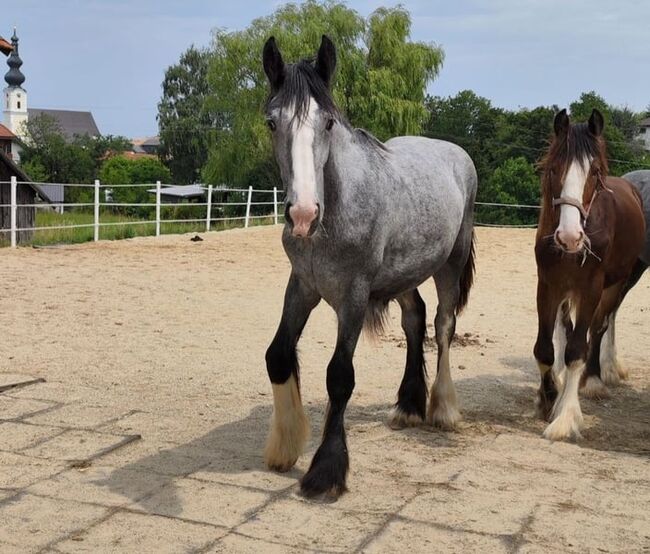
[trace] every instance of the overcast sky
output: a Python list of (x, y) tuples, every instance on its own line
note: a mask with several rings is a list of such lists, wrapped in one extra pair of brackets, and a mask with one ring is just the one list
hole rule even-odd
[[(500, 107), (513, 108), (556, 104), (563, 107), (578, 97), (581, 92), (594, 89), (611, 103), (641, 110), (650, 104), (650, 2), (643, 0), (406, 0), (401, 3), (413, 14), (412, 40), (435, 42), (444, 47), (446, 59), (439, 78), (429, 87), (432, 94), (446, 96), (470, 88)], [(13, 25), (17, 26), (30, 107), (91, 110), (102, 133), (134, 137), (156, 134), (156, 105), (160, 97), (163, 73), (190, 44), (209, 45), (213, 28), (242, 29), (253, 19), (270, 13), (283, 2), (263, 0), (3, 0), (0, 23), (0, 35), (10, 38)], [(346, 3), (365, 17), (378, 7), (397, 4), (393, 1), (355, 0)]]

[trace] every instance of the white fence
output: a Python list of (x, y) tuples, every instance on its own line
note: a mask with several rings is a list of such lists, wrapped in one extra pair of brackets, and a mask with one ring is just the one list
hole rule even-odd
[[(162, 223), (178, 223), (199, 224), (206, 231), (210, 231), (213, 222), (241, 221), (246, 228), (256, 219), (273, 219), (273, 224), (278, 224), (283, 215), (279, 208), (283, 203), (283, 191), (254, 189), (250, 187), (246, 189), (236, 189), (220, 186), (194, 187), (205, 193), (205, 202), (163, 202), (162, 198), (168, 188), (178, 189), (183, 187), (163, 184), (159, 181), (155, 184), (102, 185), (98, 179), (92, 184), (61, 184), (22, 182), (13, 177), (10, 182), (0, 182), (0, 186), (10, 186), (10, 204), (0, 204), (0, 208), (9, 208), (9, 228), (0, 229), (0, 236), (9, 233), (11, 247), (17, 247), (17, 234), (22, 231), (32, 232), (82, 228), (93, 228), (94, 242), (100, 239), (100, 228), (112, 226), (155, 225), (155, 236), (160, 236)], [(19, 227), (17, 216), (18, 208), (42, 208), (55, 207), (62, 211), (67, 208), (93, 208), (93, 223)], [(55, 203), (17, 204), (17, 194), (18, 184), (37, 187), (43, 186), (78, 187), (94, 189), (94, 201), (83, 203), (65, 202)], [(130, 203), (107, 201), (101, 202), (102, 191), (114, 193), (116, 189), (145, 187), (155, 194), (155, 201), (151, 202)], [(126, 219), (122, 221), (101, 221), (101, 208), (113, 208), (150, 208), (155, 214), (153, 219)], [(205, 207), (204, 216), (199, 218), (175, 219), (165, 219), (161, 217), (162, 208), (179, 206)], [(539, 206), (531, 205), (476, 202), (476, 206), (501, 207), (514, 209), (539, 210)], [(245, 215), (213, 217), (213, 210), (229, 207), (245, 207)], [(241, 196), (241, 202), (214, 202), (215, 193), (227, 195), (235, 194)], [(524, 225), (508, 225), (484, 223), (476, 221), (476, 226), (513, 227), (536, 227), (536, 224)], [(252, 209), (260, 206), (266, 207), (269, 212), (262, 215), (252, 215)]]
[[(55, 186), (90, 188), (94, 189), (94, 201), (83, 203), (64, 202), (58, 203), (17, 204), (17, 190), (19, 185), (34, 186), (53, 186), (49, 183), (22, 182), (13, 177), (10, 182), (1, 182), (0, 186), (10, 185), (10, 204), (1, 204), (0, 208), (9, 208), (10, 220), (8, 228), (0, 229), (0, 233), (9, 233), (11, 247), (17, 247), (17, 233), (24, 231), (47, 231), (61, 229), (94, 228), (94, 241), (99, 241), (100, 227), (155, 224), (155, 236), (161, 236), (161, 224), (170, 223), (201, 223), (205, 231), (210, 231), (212, 223), (217, 222), (238, 221), (243, 222), (244, 227), (249, 227), (252, 221), (258, 219), (272, 219), (275, 225), (284, 214), (279, 214), (279, 205), (283, 202), (279, 197), (278, 189), (267, 190), (253, 189), (238, 189), (209, 186), (200, 188), (205, 194), (206, 202), (162, 202), (166, 188), (180, 189), (178, 186), (162, 184), (159, 180), (156, 184), (102, 185), (98, 179), (92, 184), (56, 184)], [(93, 223), (84, 224), (50, 225), (44, 226), (18, 227), (17, 208), (26, 208), (43, 209), (49, 206), (63, 210), (67, 208), (93, 208)], [(132, 203), (101, 201), (102, 191), (111, 193), (120, 188), (141, 188), (145, 187), (153, 191), (155, 186), (155, 202)], [(101, 221), (101, 209), (106, 207), (115, 208), (149, 208), (156, 211), (154, 219), (147, 219), (116, 221)], [(161, 219), (162, 207), (205, 207), (205, 215), (200, 218), (174, 219)], [(245, 216), (232, 216), (214, 217), (212, 211), (216, 208), (237, 207), (245, 207)], [(247, 199), (240, 202), (213, 202), (215, 192), (229, 196), (234, 193)], [(257, 206), (265, 206), (269, 213), (254, 216), (250, 211)], [(260, 197), (264, 195), (264, 200), (253, 200)]]

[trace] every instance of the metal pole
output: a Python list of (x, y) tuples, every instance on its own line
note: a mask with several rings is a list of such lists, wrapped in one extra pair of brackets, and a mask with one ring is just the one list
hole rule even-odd
[(157, 180), (156, 185), (156, 226), (155, 235), (156, 237), (160, 236), (161, 211), (161, 182)]
[(252, 196), (252, 186), (249, 186), (247, 204), (246, 209), (245, 224), (245, 228), (248, 228), (249, 224), (250, 212)]
[(96, 243), (99, 239), (99, 224), (100, 202), (100, 181), (95, 179), (94, 184), (94, 240)]
[(278, 210), (277, 191), (277, 187), (274, 187), (273, 191), (274, 211), (274, 222), (277, 226), (278, 222)]
[(11, 176), (10, 185), (10, 233), (11, 247), (15, 248), (17, 244), (16, 232), (17, 228), (17, 176)]
[(211, 183), (208, 187), (207, 202), (206, 226), (206, 232), (210, 231), (211, 221), (211, 210), (212, 194), (213, 186)]

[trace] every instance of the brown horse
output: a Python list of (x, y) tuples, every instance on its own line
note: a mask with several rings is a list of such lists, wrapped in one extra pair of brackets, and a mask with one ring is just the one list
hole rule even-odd
[[(565, 110), (561, 110), (554, 119), (554, 136), (542, 166), (542, 206), (536, 238), (535, 250), (538, 272), (537, 306), (539, 327), (534, 352), (541, 375), (541, 383), (538, 395), (538, 408), (542, 417), (551, 422), (543, 433), (545, 437), (554, 440), (580, 438), (582, 417), (578, 396), (579, 385), (587, 396), (599, 396), (606, 390), (600, 378), (600, 344), (612, 311), (616, 308), (624, 287), (644, 244), (645, 225), (640, 196), (630, 183), (620, 178), (607, 177), (606, 145), (602, 135), (604, 124), (603, 116), (595, 109), (588, 122), (572, 125)], [(558, 379), (552, 370), (556, 354), (563, 357), (566, 367), (565, 378)], [(554, 352), (553, 338), (554, 328), (564, 335), (560, 342), (565, 352)], [(563, 381), (560, 394), (555, 381)], [(571, 312), (575, 312), (575, 323), (571, 324)]]

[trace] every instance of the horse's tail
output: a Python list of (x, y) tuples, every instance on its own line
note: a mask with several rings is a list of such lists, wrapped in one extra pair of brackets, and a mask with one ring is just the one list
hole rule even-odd
[(364, 325), (364, 329), (370, 336), (376, 336), (384, 334), (388, 315), (388, 301), (385, 300), (371, 299), (366, 309)]
[(472, 231), (469, 255), (460, 278), (460, 292), (458, 302), (456, 306), (456, 315), (460, 314), (468, 302), (469, 293), (473, 283), (475, 270), (475, 234), (473, 229)]

